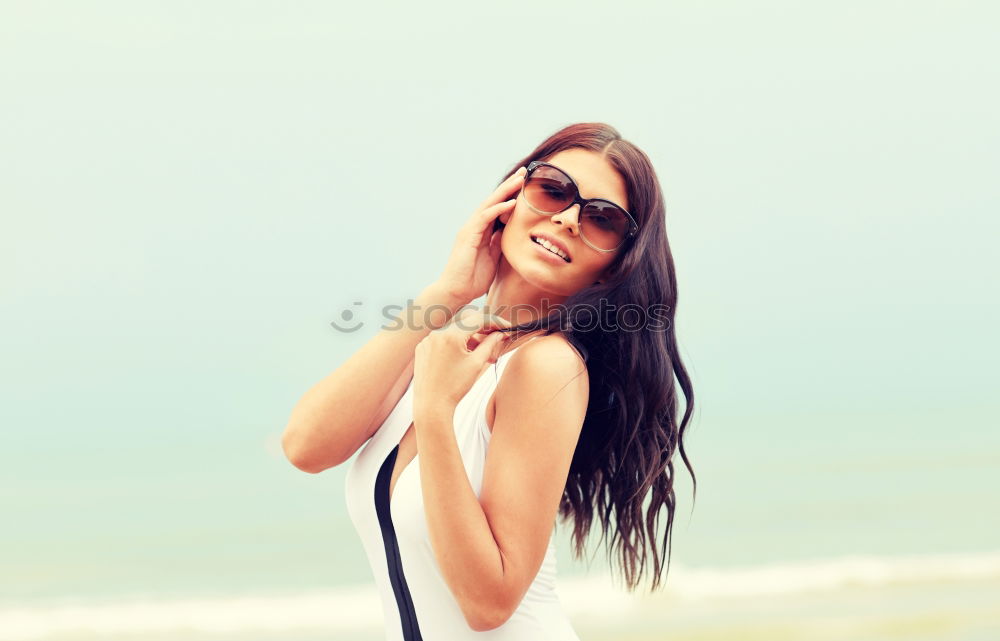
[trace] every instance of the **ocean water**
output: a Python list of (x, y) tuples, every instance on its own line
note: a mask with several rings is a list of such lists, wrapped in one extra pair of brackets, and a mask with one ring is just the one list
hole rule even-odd
[[(797, 639), (849, 640), (858, 639), (960, 640), (992, 641), (1000, 630), (1000, 555), (993, 554), (904, 557), (846, 557), (823, 562), (776, 564), (753, 568), (714, 570), (675, 566), (669, 587), (652, 595), (628, 595), (611, 587), (607, 576), (563, 580), (560, 591), (565, 610), (582, 638), (596, 640)], [(383, 637), (381, 609), (375, 589), (367, 584), (322, 590), (208, 598), (166, 599), (135, 598), (13, 607), (0, 609), (0, 627), (4, 639), (12, 641), (182, 639), (192, 641), (353, 639), (377, 641)]]
[[(905, 639), (983, 639), (1000, 630), (995, 604), (1000, 593), (1000, 514), (994, 509), (1000, 448), (996, 435), (974, 422), (984, 414), (924, 413), (891, 421), (887, 416), (870, 416), (872, 430), (837, 431), (847, 420), (863, 427), (864, 417), (827, 417), (785, 421), (718, 419), (712, 433), (695, 424), (688, 444), (700, 485), (693, 513), (687, 471), (679, 476), (673, 555), (665, 587), (653, 595), (626, 592), (594, 544), (583, 561), (571, 558), (567, 526), (557, 528), (561, 598), (578, 631), (590, 639), (722, 639), (736, 633), (742, 638)], [(371, 575), (343, 504), (343, 466), (314, 476), (299, 472), (283, 459), (273, 436), (247, 451), (232, 447), (227, 460), (214, 450), (188, 456), (177, 470), (139, 476), (131, 465), (119, 466), (107, 455), (83, 454), (96, 469), (117, 469), (121, 477), (6, 484), (0, 640), (147, 639), (378, 639), (382, 621)], [(944, 420), (955, 426), (944, 443), (933, 439)], [(759, 447), (761, 434), (771, 435), (766, 448)]]

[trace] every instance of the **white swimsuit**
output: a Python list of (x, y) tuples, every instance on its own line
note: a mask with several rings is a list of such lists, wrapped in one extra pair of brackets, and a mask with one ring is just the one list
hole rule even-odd
[[(471, 629), (442, 576), (430, 542), (420, 482), (419, 463), (416, 458), (405, 467), (398, 478), (389, 501), (388, 486), (400, 442), (413, 420), (413, 379), (399, 402), (353, 461), (346, 477), (345, 490), (349, 514), (360, 536), (373, 571), (383, 608), (387, 641), (455, 641), (474, 640), (509, 641), (580, 641), (564, 612), (555, 590), (556, 552), (552, 535), (541, 567), (516, 611), (504, 624), (492, 630), (480, 632)], [(520, 346), (501, 355), (495, 365), (488, 367), (456, 407), (454, 426), (458, 446), (471, 485), (478, 498), (480, 494), (485, 461), (491, 435), (485, 416), (488, 402), (510, 357)]]

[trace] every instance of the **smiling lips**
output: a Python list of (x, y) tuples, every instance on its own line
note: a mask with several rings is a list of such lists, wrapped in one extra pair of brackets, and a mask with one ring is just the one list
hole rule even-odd
[(547, 239), (543, 237), (532, 235), (531, 237), (532, 241), (545, 249), (554, 255), (560, 257), (566, 262), (570, 262), (569, 254), (559, 246), (551, 242)]

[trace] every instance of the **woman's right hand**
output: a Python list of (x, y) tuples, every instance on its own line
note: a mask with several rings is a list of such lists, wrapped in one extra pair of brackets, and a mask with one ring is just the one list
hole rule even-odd
[(497, 187), (490, 196), (486, 198), (459, 231), (447, 263), (434, 287), (449, 297), (460, 306), (468, 303), (486, 293), (495, 276), (500, 256), (500, 242), (501, 230), (493, 231), (494, 220), (502, 214), (512, 211), (526, 171), (522, 166)]

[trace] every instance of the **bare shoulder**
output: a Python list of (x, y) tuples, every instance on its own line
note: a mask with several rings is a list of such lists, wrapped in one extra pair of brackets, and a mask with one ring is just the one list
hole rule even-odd
[(523, 344), (511, 356), (497, 386), (496, 395), (498, 407), (510, 397), (517, 398), (520, 404), (545, 402), (559, 394), (562, 403), (581, 406), (585, 412), (589, 390), (589, 379), (586, 364), (581, 355), (563, 334), (556, 333), (536, 337)]

